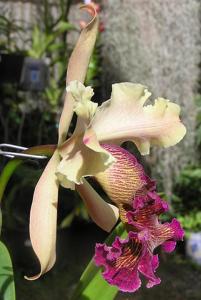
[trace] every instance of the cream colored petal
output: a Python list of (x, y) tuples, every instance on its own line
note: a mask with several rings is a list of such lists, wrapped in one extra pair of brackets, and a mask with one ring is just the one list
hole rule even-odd
[(46, 167), (35, 188), (33, 199), (30, 216), (30, 237), (33, 248), (36, 255), (40, 263), (41, 267), (39, 274), (32, 277), (26, 277), (26, 279), (33, 280), (37, 279), (44, 273), (51, 269), (55, 262), (56, 256), (55, 248), (56, 242), (57, 213), (58, 193), (58, 181), (56, 176), (55, 171), (59, 162), (59, 156), (57, 151), (55, 151), (52, 157), (49, 161)]
[(112, 91), (111, 100), (108, 101), (98, 109), (91, 123), (91, 127), (85, 132), (85, 140), (91, 141), (91, 128), (92, 128), (96, 135), (99, 142), (106, 142), (111, 141), (115, 142), (131, 140), (135, 143), (142, 155), (148, 154), (150, 149), (150, 145), (157, 145), (165, 147), (173, 146), (183, 138), (186, 132), (186, 128), (181, 122), (179, 118), (180, 109), (178, 105), (173, 103), (166, 99), (160, 98), (156, 99), (154, 105), (143, 106), (146, 100), (149, 98), (150, 94), (146, 88), (140, 84), (126, 83), (120, 83), (112, 85)]
[[(82, 31), (77, 43), (71, 55), (68, 66), (67, 72), (67, 76), (66, 85), (68, 86), (71, 81), (77, 80), (83, 83), (84, 82), (91, 56), (95, 43), (97, 35), (99, 22), (97, 14), (93, 5), (85, 5), (81, 8), (87, 9), (86, 10), (91, 12), (93, 18)], [(74, 105), (74, 99), (71, 94), (71, 93), (67, 92), (65, 98), (64, 107), (62, 113), (59, 124), (59, 146), (65, 141), (68, 129), (72, 118)]]
[[(102, 148), (99, 144), (93, 145), (93, 150), (85, 145), (82, 140), (84, 136), (80, 136), (74, 136), (63, 144), (59, 149), (59, 152), (63, 159), (61, 161), (58, 166), (56, 173), (60, 182), (62, 186), (66, 187), (67, 182), (79, 184), (83, 184), (83, 177), (89, 176), (93, 176), (98, 173), (102, 172), (112, 164), (115, 160), (109, 152)], [(68, 187), (71, 188), (70, 184)]]
[(108, 232), (110, 232), (117, 222), (119, 217), (119, 209), (115, 206), (104, 201), (100, 196), (91, 186), (84, 178), (83, 180), (83, 184), (79, 185), (76, 185), (76, 189), (82, 198), (89, 214), (92, 219), (99, 227)]
[(65, 174), (62, 173), (57, 170), (56, 173), (56, 175), (60, 184), (65, 188), (73, 190), (75, 190), (75, 183), (71, 181), (68, 180)]
[(96, 111), (98, 104), (91, 101), (91, 99), (94, 94), (93, 90), (90, 86), (86, 87), (80, 82), (78, 81), (73, 81), (71, 82), (70, 82), (67, 88), (67, 92), (70, 92), (74, 99), (74, 110), (79, 118), (82, 118), (84, 122), (88, 125), (89, 123), (92, 119)]

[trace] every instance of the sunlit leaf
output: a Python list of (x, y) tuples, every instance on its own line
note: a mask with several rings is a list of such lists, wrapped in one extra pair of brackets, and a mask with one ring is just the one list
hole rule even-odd
[(0, 287), (0, 299), (3, 300), (15, 300), (15, 288), (13, 272), (12, 264), (9, 253), (5, 245), (0, 241)]

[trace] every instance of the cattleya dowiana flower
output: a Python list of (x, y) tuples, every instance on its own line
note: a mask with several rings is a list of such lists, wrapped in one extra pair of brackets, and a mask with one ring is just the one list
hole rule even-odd
[[(122, 241), (117, 237), (114, 243), (109, 247), (104, 244), (96, 244), (95, 262), (99, 266), (104, 266), (103, 277), (111, 284), (118, 286), (120, 290), (132, 292), (139, 288), (141, 284), (138, 272), (142, 273), (148, 280), (147, 287), (151, 287), (161, 282), (154, 274), (158, 264), (158, 256), (153, 254), (154, 249), (160, 245), (165, 251), (170, 252), (174, 250), (177, 240), (181, 240), (184, 234), (179, 222), (175, 219), (170, 223), (160, 224), (159, 215), (168, 209), (167, 203), (160, 198), (156, 191), (156, 184), (144, 172), (143, 168), (134, 156), (116, 144), (128, 139), (133, 140), (143, 155), (148, 152), (151, 143), (160, 144), (167, 147), (176, 143), (185, 135), (185, 128), (178, 118), (179, 110), (177, 105), (161, 98), (155, 101), (154, 105), (142, 107), (144, 103), (150, 94), (142, 85), (129, 83), (113, 84), (111, 99), (99, 107), (90, 101), (93, 94), (92, 89), (76, 81), (72, 81), (67, 88), (75, 99), (74, 109), (79, 119), (75, 132), (59, 149), (62, 159), (57, 169), (57, 174), (61, 184), (66, 187), (73, 188), (73, 183), (79, 185), (83, 183), (83, 177), (92, 176), (99, 182), (114, 204), (118, 207), (120, 217), (128, 232), (128, 238)], [(99, 126), (100, 119), (104, 126)], [(110, 136), (113, 141), (110, 145)], [(125, 120), (119, 122), (115, 120)], [(99, 140), (104, 143), (99, 144)]]
[[(121, 291), (136, 291), (140, 286), (139, 272), (148, 279), (147, 288), (160, 283), (160, 279), (154, 275), (159, 263), (158, 257), (153, 250), (160, 245), (165, 251), (170, 252), (174, 250), (177, 240), (183, 239), (183, 231), (178, 221), (174, 218), (171, 223), (160, 223), (159, 215), (168, 209), (167, 203), (159, 197), (156, 191), (156, 184), (145, 173), (142, 167), (134, 156), (119, 146), (125, 141), (133, 141), (142, 155), (148, 154), (151, 145), (167, 147), (172, 146), (179, 142), (185, 134), (186, 130), (179, 118), (180, 109), (178, 105), (163, 98), (156, 99), (154, 105), (144, 105), (151, 95), (145, 86), (128, 82), (113, 84), (111, 98), (100, 106), (91, 101), (93, 94), (93, 89), (83, 85), (89, 61), (95, 42), (98, 25), (98, 19), (93, 6), (88, 5), (84, 6), (93, 15), (93, 19), (83, 30), (69, 61), (67, 76), (67, 91), (64, 107), (59, 125), (59, 133), (58, 146), (48, 163), (35, 189), (31, 211), (30, 222), (30, 236), (33, 248), (41, 264), (41, 270), (39, 274), (27, 279), (35, 279), (50, 269), (55, 261), (56, 223), (59, 184), (67, 188), (76, 189), (82, 197), (92, 219), (104, 230), (109, 231), (113, 228), (119, 217), (124, 224), (129, 236), (124, 241), (117, 237), (111, 247), (104, 244), (97, 244), (94, 258), (97, 265), (104, 267), (103, 276), (110, 284), (116, 285)], [(86, 180), (86, 176), (92, 176), (98, 181), (108, 195), (113, 204), (106, 203), (94, 190)], [(74, 111), (78, 116), (75, 130), (71, 137), (65, 141), (67, 132)]]

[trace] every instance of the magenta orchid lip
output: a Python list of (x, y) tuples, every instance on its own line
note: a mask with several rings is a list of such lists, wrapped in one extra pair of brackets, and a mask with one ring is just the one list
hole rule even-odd
[[(135, 157), (127, 151), (115, 145), (101, 145), (113, 154), (117, 160), (106, 172), (109, 180), (101, 180), (101, 176), (105, 176), (105, 174), (100, 175), (96, 178), (104, 187), (104, 183), (107, 182), (105, 189), (110, 195), (110, 197), (118, 207), (125, 204), (123, 211), (120, 208), (120, 217), (128, 231), (128, 237), (122, 241), (118, 236), (110, 247), (105, 244), (96, 244), (94, 260), (97, 266), (102, 266), (104, 269), (102, 273), (103, 277), (109, 284), (117, 286), (121, 291), (128, 292), (135, 292), (141, 285), (140, 273), (148, 280), (146, 287), (150, 288), (161, 283), (161, 279), (155, 276), (155, 272), (159, 265), (159, 260), (158, 255), (154, 255), (154, 250), (160, 245), (165, 252), (171, 252), (175, 249), (176, 241), (183, 240), (184, 232), (179, 222), (174, 218), (171, 222), (161, 223), (159, 219), (160, 215), (168, 210), (168, 206), (167, 202), (161, 199), (157, 193), (155, 184), (149, 177), (145, 175), (143, 168), (137, 161)], [(125, 174), (122, 172), (127, 169), (127, 178), (133, 179), (133, 186), (131, 181), (126, 181)], [(129, 196), (129, 190), (134, 193), (126, 203), (125, 197)], [(115, 197), (111, 194), (111, 189), (115, 189)], [(118, 196), (125, 191), (124, 197)], [(110, 176), (114, 176), (113, 180), (110, 180)], [(122, 176), (125, 180), (122, 183)]]

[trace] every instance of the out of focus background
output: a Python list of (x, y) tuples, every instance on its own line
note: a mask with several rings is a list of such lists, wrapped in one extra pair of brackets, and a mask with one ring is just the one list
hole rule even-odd
[[(161, 263), (158, 273), (162, 280), (162, 284), (151, 289), (143, 288), (133, 295), (119, 293), (115, 300), (131, 299), (140, 300), (164, 299), (185, 300), (201, 300), (201, 115), (201, 4), (200, 0), (104, 0), (96, 2), (101, 18), (98, 40), (90, 64), (85, 84), (95, 87), (95, 100), (99, 103), (109, 98), (112, 83), (126, 81), (141, 83), (147, 86), (154, 96), (163, 96), (181, 105), (181, 117), (187, 128), (187, 134), (183, 141), (172, 148), (162, 150), (152, 149), (151, 155), (143, 161), (148, 174), (158, 181), (158, 190), (170, 204), (171, 212), (164, 217), (164, 221), (173, 216), (178, 218), (186, 231), (184, 242), (178, 244), (176, 253), (168, 255), (161, 253)], [(57, 142), (57, 129), (64, 98), (66, 69), (69, 57), (80, 31), (80, 21), (85, 21), (85, 16), (79, 10), (79, 6), (85, 1), (61, 0), (0, 0), (0, 143), (9, 143), (27, 147), (44, 144), (53, 144)], [(108, 235), (92, 223), (79, 196), (65, 189), (60, 189), (60, 199), (58, 213), (58, 226), (57, 261), (55, 267), (47, 274), (37, 281), (29, 282), (22, 277), (26, 274), (33, 274), (39, 267), (31, 249), (28, 230), (29, 214), (34, 187), (47, 161), (26, 161), (13, 175), (5, 193), (2, 204), (3, 225), (1, 238), (8, 247), (13, 261), (16, 286), (17, 300), (46, 300), (69, 299), (82, 273), (93, 254), (95, 243), (103, 241)], [(10, 160), (0, 155), (0, 170)], [(128, 143), (124, 145), (132, 152), (136, 153), (134, 146)], [(71, 128), (73, 132), (74, 121)]]

